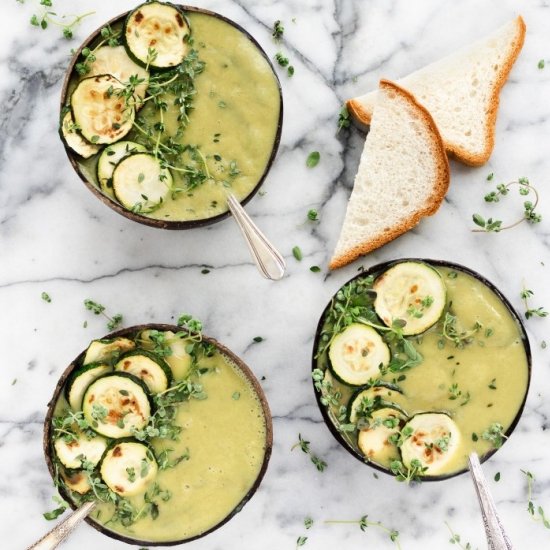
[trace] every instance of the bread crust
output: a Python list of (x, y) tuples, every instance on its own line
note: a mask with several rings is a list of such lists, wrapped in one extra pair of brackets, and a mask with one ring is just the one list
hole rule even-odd
[[(485, 141), (485, 147), (483, 151), (477, 154), (450, 142), (445, 142), (446, 151), (458, 161), (471, 166), (481, 166), (487, 162), (494, 148), (496, 124), (501, 90), (508, 79), (511, 70), (523, 47), (526, 31), (526, 26), (521, 14), (515, 19), (516, 25), (516, 33), (513, 46), (510, 50), (507, 58), (503, 63), (500, 71), (496, 77), (487, 107), (487, 119)], [(346, 102), (347, 109), (351, 114), (356, 125), (363, 129), (370, 125), (372, 113), (368, 111), (355, 99), (351, 99)]]
[(488, 106), (485, 145), (484, 151), (478, 154), (473, 153), (464, 148), (450, 144), (446, 145), (448, 152), (456, 159), (470, 166), (481, 166), (487, 162), (494, 148), (495, 141), (496, 121), (500, 99), (500, 91), (508, 79), (511, 70), (522, 49), (525, 39), (526, 29), (526, 25), (521, 15), (516, 18), (516, 30), (515, 43), (503, 65), (493, 87)]
[(380, 89), (395, 92), (408, 102), (418, 113), (425, 123), (427, 132), (431, 138), (431, 150), (436, 160), (436, 171), (434, 175), (433, 191), (422, 208), (416, 211), (410, 218), (395, 225), (385, 232), (360, 245), (353, 248), (340, 255), (332, 258), (329, 265), (331, 270), (345, 266), (358, 258), (378, 248), (400, 236), (416, 226), (423, 217), (433, 215), (439, 208), (448, 189), (450, 180), (450, 169), (444, 143), (433, 119), (429, 112), (416, 99), (412, 94), (395, 83), (384, 79), (380, 83)]

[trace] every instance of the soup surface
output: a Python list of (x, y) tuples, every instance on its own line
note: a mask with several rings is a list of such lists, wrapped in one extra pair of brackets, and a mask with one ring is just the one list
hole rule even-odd
[[(226, 199), (228, 190), (242, 201), (253, 191), (264, 174), (275, 146), (281, 107), (279, 85), (269, 63), (255, 44), (244, 34), (232, 25), (216, 17), (201, 13), (187, 12), (194, 48), (200, 61), (204, 63), (204, 70), (194, 78), (195, 92), (192, 96), (192, 107), (188, 112), (188, 122), (183, 130), (178, 132), (179, 107), (170, 93), (161, 96), (168, 106), (161, 116), (164, 127), (162, 143), (171, 137), (176, 144), (193, 147), (201, 153), (193, 159), (184, 154), (179, 164), (171, 157), (175, 167), (171, 170), (174, 192), (158, 207), (136, 211), (141, 215), (166, 221), (185, 221), (207, 219), (228, 211)], [(123, 139), (144, 145), (149, 152), (155, 150), (157, 133), (155, 125), (160, 122), (159, 109), (146, 96), (144, 106), (137, 112), (135, 128)], [(116, 200), (111, 190), (100, 186), (97, 173), (99, 153), (87, 159), (75, 157), (85, 177), (112, 199)], [(191, 166), (208, 175), (199, 185), (191, 184), (185, 177), (186, 166)], [(81, 77), (75, 74), (69, 87), (68, 98)], [(161, 145), (161, 153), (166, 152)]]
[[(406, 478), (430, 476), (421, 469), (429, 464), (426, 460), (411, 473), (410, 465), (403, 465), (404, 450), (418, 434), (410, 420), (416, 418), (444, 418), (444, 425), (449, 417), (457, 428), (451, 457), (448, 447), (451, 433), (446, 432), (445, 440), (424, 442), (428, 453), (445, 455), (445, 465), (432, 475), (448, 475), (466, 468), (468, 455), (474, 450), (481, 456), (502, 444), (523, 403), (528, 385), (529, 370), (525, 347), (519, 325), (506, 306), (489, 286), (460, 269), (437, 266), (446, 291), (446, 299), (438, 320), (424, 332), (404, 338), (414, 347), (405, 351), (398, 337), (392, 340), (392, 332), (375, 314), (369, 319), (383, 328), (381, 335), (389, 343), (392, 359), (387, 367), (380, 366), (378, 373), (362, 386), (352, 386), (339, 380), (330, 363), (328, 339), (333, 337), (334, 317), (329, 317), (330, 307), (326, 312), (321, 330), (328, 336), (319, 338), (316, 354), (314, 376), (316, 387), (327, 407), (329, 417), (349, 447), (363, 458)], [(358, 296), (356, 284), (345, 297), (342, 293), (353, 281), (344, 286), (332, 303), (344, 305), (342, 311), (357, 303), (374, 313), (374, 294), (372, 290), (375, 278), (363, 277), (364, 287)], [(381, 427), (380, 449), (372, 446), (372, 439), (367, 454), (359, 441), (369, 430), (378, 429), (375, 418), (384, 416), (379, 409), (394, 411), (393, 420)], [(367, 402), (362, 421), (350, 416), (353, 399), (366, 390), (363, 396), (373, 397), (373, 387), (380, 402)], [(422, 319), (422, 312), (416, 311), (418, 318)], [(352, 296), (346, 306), (346, 296)], [(434, 416), (424, 413), (441, 413)]]
[[(266, 451), (266, 425), (262, 405), (252, 385), (238, 367), (220, 351), (209, 349), (207, 355), (195, 348), (193, 353), (199, 360), (190, 368), (191, 360), (178, 342), (169, 358), (171, 367), (175, 364), (173, 381), (163, 395), (169, 395), (173, 388), (192, 384), (191, 394), (177, 401), (172, 425), (178, 427), (174, 436), (146, 438), (146, 444), (152, 449), (158, 469), (155, 478), (136, 494), (121, 498), (110, 491), (99, 491), (100, 501), (90, 518), (108, 529), (141, 541), (174, 541), (187, 539), (202, 534), (223, 520), (235, 510), (251, 489), (261, 471)], [(53, 451), (54, 460), (61, 485), (76, 504), (88, 500), (95, 500), (93, 489), (82, 494), (71, 490), (64, 481), (68, 472), (63, 462), (63, 456)], [(60, 398), (55, 408), (52, 433), (53, 441), (65, 434), (58, 429), (59, 419), (67, 418), (70, 408), (65, 396)], [(105, 452), (98, 465), (82, 472), (89, 482), (104, 473)], [(112, 449), (128, 439), (107, 439), (107, 450)], [(139, 480), (139, 468), (126, 468), (127, 474)], [(143, 338), (134, 340), (139, 344), (131, 353), (148, 346)], [(159, 426), (158, 420), (150, 419), (146, 429)], [(131, 437), (133, 441), (142, 441), (137, 429)], [(167, 341), (170, 346), (174, 340), (174, 333), (168, 333)], [(158, 396), (153, 396), (158, 415)], [(129, 482), (123, 472), (124, 482)]]

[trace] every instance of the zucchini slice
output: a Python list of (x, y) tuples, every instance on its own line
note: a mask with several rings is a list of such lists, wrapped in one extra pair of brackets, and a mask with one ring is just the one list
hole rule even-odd
[(67, 488), (71, 489), (70, 490), (80, 494), (84, 494), (91, 490), (91, 486), (89, 482), (88, 477), (84, 471), (78, 470), (67, 470), (61, 469), (60, 472), (62, 478)]
[(80, 411), (82, 407), (83, 396), (86, 390), (91, 383), (102, 376), (112, 371), (112, 367), (108, 365), (96, 362), (83, 365), (73, 370), (65, 385), (65, 396), (70, 406), (73, 411)]
[(54, 446), (56, 454), (61, 464), (67, 468), (72, 469), (82, 468), (82, 459), (95, 465), (99, 463), (107, 447), (106, 439), (98, 435), (89, 440), (83, 433), (77, 433), (78, 439), (69, 443), (62, 438), (59, 438), (54, 441)]
[(138, 378), (130, 374), (117, 372), (103, 376), (92, 383), (85, 392), (82, 407), (85, 418), (96, 432), (106, 437), (118, 439), (131, 436), (135, 430), (141, 430), (146, 426), (151, 415), (151, 404), (146, 385)]
[[(135, 76), (139, 79), (143, 81), (135, 87), (135, 94), (139, 100), (145, 97), (148, 85), (149, 73), (148, 71), (133, 61), (128, 55), (124, 46), (102, 46), (94, 52), (95, 59), (91, 65), (89, 75), (92, 76), (108, 74), (113, 76), (119, 81), (124, 84), (128, 83), (131, 76)], [(137, 105), (139, 108), (140, 102)]]
[(341, 382), (354, 386), (366, 385), (370, 380), (380, 374), (380, 366), (386, 366), (390, 360), (390, 351), (388, 346), (383, 340), (379, 333), (371, 327), (363, 324), (356, 323), (348, 326), (334, 338), (330, 346), (328, 355), (332, 372)]
[(183, 13), (173, 5), (157, 2), (151, 2), (139, 6), (129, 14), (125, 24), (124, 33), (126, 48), (130, 56), (143, 66), (147, 66), (153, 69), (165, 69), (177, 66), (184, 60), (189, 48), (188, 39), (190, 32), (189, 26)]
[(406, 324), (403, 329), (403, 335), (417, 335), (427, 330), (437, 322), (445, 309), (446, 301), (446, 288), (443, 280), (438, 271), (432, 267), (422, 262), (402, 262), (392, 267), (386, 271), (375, 280), (373, 287), (377, 294), (374, 305), (377, 314), (387, 326), (392, 326), (393, 321), (397, 319), (405, 320)]
[(135, 343), (131, 340), (122, 337), (111, 340), (110, 339), (100, 340), (96, 340), (92, 341), (87, 350), (84, 358), (83, 365), (96, 362), (109, 363), (116, 357), (122, 353), (129, 351), (135, 348)]
[(379, 382), (375, 385), (366, 389), (358, 390), (351, 398), (348, 404), (349, 423), (359, 424), (358, 428), (362, 429), (363, 425), (369, 423), (374, 411), (383, 408), (391, 408), (399, 412), (404, 416), (407, 416), (405, 412), (396, 401), (404, 399), (401, 391), (398, 386), (384, 382)]
[(125, 372), (133, 375), (142, 380), (147, 386), (150, 392), (154, 394), (165, 391), (171, 383), (172, 375), (170, 368), (163, 360), (148, 352), (141, 350), (136, 350), (123, 355), (115, 365), (115, 371)]
[(401, 447), (403, 463), (409, 469), (413, 459), (419, 460), (423, 467), (427, 468), (423, 475), (437, 475), (446, 471), (446, 467), (453, 459), (458, 451), (461, 440), (461, 433), (455, 422), (446, 413), (419, 413), (411, 418), (404, 426), (403, 431), (407, 429), (411, 430), (410, 436), (406, 438)]
[(116, 198), (126, 209), (139, 213), (147, 213), (162, 203), (169, 194), (172, 183), (172, 175), (168, 169), (162, 167), (159, 159), (152, 155), (145, 153), (136, 153), (126, 157), (117, 165), (113, 173), (113, 190)]
[(131, 154), (139, 152), (146, 152), (147, 150), (143, 145), (130, 141), (120, 141), (105, 148), (99, 157), (97, 167), (97, 175), (100, 186), (103, 192), (114, 198), (112, 179), (113, 173), (116, 166), (122, 159)]
[[(172, 374), (172, 378), (176, 380), (182, 380), (190, 373), (192, 361), (191, 355), (186, 351), (186, 347), (190, 342), (187, 336), (177, 334), (172, 331), (162, 331), (166, 343), (171, 350), (171, 354), (164, 357), (164, 359), (169, 366)], [(148, 350), (153, 349), (154, 344), (151, 338), (151, 331), (147, 330), (140, 333), (140, 340), (143, 346)]]
[(78, 131), (78, 127), (74, 122), (71, 111), (68, 111), (64, 116), (61, 123), (61, 134), (64, 142), (69, 148), (83, 158), (87, 159), (99, 152), (100, 146), (92, 143), (83, 138)]
[(86, 78), (80, 81), (71, 96), (72, 117), (78, 126), (83, 137), (94, 144), (110, 144), (121, 139), (132, 129), (136, 111), (132, 105), (126, 105), (125, 99), (118, 94), (124, 89), (122, 85), (113, 75), (106, 74)]
[(149, 447), (137, 441), (132, 440), (119, 442), (107, 451), (101, 463), (100, 472), (102, 479), (111, 490), (120, 495), (126, 497), (136, 495), (144, 492), (149, 484), (156, 478), (158, 466), (153, 453)]
[(389, 437), (394, 434), (399, 432), (400, 428), (404, 423), (406, 419), (400, 412), (393, 408), (382, 408), (373, 412), (370, 424), (368, 428), (361, 429), (358, 434), (358, 446), (361, 452), (370, 460), (382, 464), (388, 464), (391, 460), (399, 459), (399, 452), (396, 445), (389, 441)]

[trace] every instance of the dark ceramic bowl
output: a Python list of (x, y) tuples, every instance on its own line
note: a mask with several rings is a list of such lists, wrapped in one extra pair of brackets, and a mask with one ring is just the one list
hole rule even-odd
[[(169, 221), (150, 218), (130, 211), (121, 206), (118, 202), (103, 194), (97, 186), (89, 180), (83, 172), (78, 162), (79, 156), (70, 149), (61, 138), (71, 165), (80, 178), (92, 193), (105, 204), (123, 216), (133, 221), (157, 228), (178, 230), (195, 228), (210, 225), (229, 217), (229, 211), (208, 218), (186, 221)], [(270, 67), (278, 87), (279, 95), (280, 109), (276, 132), (270, 156), (263, 173), (255, 187), (241, 202), (244, 207), (258, 191), (265, 180), (275, 158), (279, 147), (283, 121), (283, 97), (279, 79), (268, 56), (257, 41), (240, 25), (220, 14), (201, 8), (184, 5), (177, 5), (185, 12), (191, 12), (200, 13), (215, 17), (231, 25), (243, 34), (256, 48), (264, 58)], [(60, 107), (61, 113), (66, 103), (70, 82), (74, 72), (74, 68), (80, 57), (82, 50), (93, 45), (99, 41), (101, 28), (107, 25), (111, 26), (121, 24), (130, 12), (126, 12), (105, 23), (91, 34), (75, 52), (69, 64), (62, 87)]]
[[(528, 375), (526, 390), (521, 404), (513, 421), (505, 434), (505, 443), (514, 430), (523, 412), (530, 384), (532, 359), (530, 346), (523, 322), (510, 303), (504, 296), (493, 284), (478, 273), (461, 265), (446, 261), (415, 258), (404, 258), (378, 264), (369, 268), (345, 283), (371, 275), (376, 276), (398, 263), (410, 261), (424, 262), (435, 267), (447, 267), (467, 274), (478, 280), (494, 292), (507, 309), (517, 324), (527, 359)], [(363, 463), (381, 472), (394, 476), (390, 470), (367, 460), (337, 429), (326, 408), (320, 401), (320, 395), (314, 386), (314, 391), (320, 411), (327, 426), (334, 437), (348, 452)], [(325, 316), (332, 301), (336, 297), (336, 292), (325, 308), (318, 323), (315, 335), (312, 357), (312, 371), (317, 368), (316, 352), (320, 341), (320, 334)], [(436, 476), (428, 476), (422, 477), (422, 481), (438, 481), (455, 477), (467, 471), (467, 468), (455, 472)], [(489, 459), (498, 449), (493, 448), (479, 459), (482, 463)]]
[[(268, 466), (273, 446), (273, 433), (272, 418), (266, 397), (257, 379), (247, 365), (231, 351), (214, 339), (203, 335), (203, 340), (212, 344), (236, 366), (251, 385), (261, 404), (266, 427), (265, 452), (263, 462), (254, 484), (237, 505), (225, 518), (206, 531), (198, 535), (184, 539), (158, 542), (144, 541), (129, 537), (110, 530), (88, 516), (85, 520), (88, 524), (102, 533), (112, 538), (143, 547), (156, 546), (170, 546), (186, 543), (203, 537), (218, 529), (239, 512), (252, 497), (260, 485)], [(54, 453), (52, 442), (52, 420), (55, 406), (62, 393), (66, 381), (73, 370), (79, 365), (85, 354), (85, 350), (73, 360), (60, 377), (48, 406), (44, 426), (43, 447), (48, 468), (53, 479), (55, 476), (55, 472), (53, 459)], [(112, 338), (130, 336), (142, 331), (151, 329), (176, 332), (181, 331), (181, 327), (164, 324), (146, 324), (123, 329), (105, 336), (102, 338)], [(77, 508), (61, 485), (58, 489), (60, 494), (69, 504), (73, 510)]]

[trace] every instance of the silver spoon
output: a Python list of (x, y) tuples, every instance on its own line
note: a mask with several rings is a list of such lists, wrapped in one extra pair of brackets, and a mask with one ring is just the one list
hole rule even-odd
[(53, 550), (69, 536), (70, 534), (80, 523), (84, 519), (92, 512), (96, 505), (96, 501), (92, 501), (86, 503), (69, 515), (66, 519), (61, 522), (34, 544), (28, 547), (27, 550)]
[(469, 456), (469, 467), (473, 480), (479, 503), (481, 510), (489, 550), (513, 550), (513, 547), (503, 527), (499, 517), (485, 477), (482, 471), (480, 462), (477, 453), (471, 453)]
[(239, 202), (233, 194), (228, 194), (227, 201), (230, 210), (235, 220), (238, 225), (251, 253), (253, 259), (259, 271), (265, 278), (273, 280), (280, 280), (284, 275), (286, 267), (284, 259), (252, 221)]

